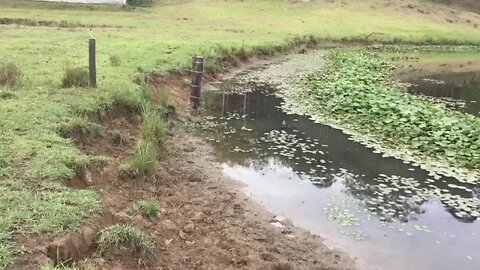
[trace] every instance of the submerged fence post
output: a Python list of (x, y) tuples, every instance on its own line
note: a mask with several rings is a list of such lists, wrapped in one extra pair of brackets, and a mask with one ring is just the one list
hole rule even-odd
[(97, 86), (96, 81), (96, 42), (94, 37), (92, 33), (91, 33), (89, 41), (89, 75), (90, 87), (94, 87), (95, 88)]
[(192, 58), (192, 80), (190, 98), (190, 107), (193, 113), (194, 112), (198, 112), (198, 111), (200, 107), (201, 87), (201, 83), (203, 71), (203, 64), (204, 58), (201, 56), (196, 56)]

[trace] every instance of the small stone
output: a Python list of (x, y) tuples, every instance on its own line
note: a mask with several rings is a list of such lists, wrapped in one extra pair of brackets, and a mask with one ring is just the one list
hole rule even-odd
[(171, 221), (169, 220), (166, 220), (162, 221), (163, 228), (164, 227), (169, 230), (173, 230), (176, 229), (177, 226)]
[(278, 228), (284, 228), (285, 227), (282, 223), (278, 222), (271, 222), (270, 224), (275, 227)]
[(185, 227), (184, 225), (183, 231), (187, 232), (185, 233), (190, 233), (194, 231), (195, 227), (196, 226), (192, 223), (187, 224)]
[(183, 231), (179, 231), (178, 235), (180, 239), (185, 240), (186, 238), (186, 236), (184, 232)]

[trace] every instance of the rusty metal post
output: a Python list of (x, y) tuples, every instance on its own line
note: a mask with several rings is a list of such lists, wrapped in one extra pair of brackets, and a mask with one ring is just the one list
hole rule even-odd
[(201, 89), (201, 83), (203, 71), (203, 66), (204, 58), (201, 56), (195, 56), (192, 60), (192, 80), (190, 98), (190, 107), (193, 113), (194, 112), (198, 112), (198, 111), (200, 107)]

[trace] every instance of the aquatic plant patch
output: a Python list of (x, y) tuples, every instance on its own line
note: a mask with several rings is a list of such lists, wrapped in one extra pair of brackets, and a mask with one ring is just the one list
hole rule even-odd
[(476, 52), (480, 51), (480, 47), (475, 45), (425, 45), (421, 46), (403, 45), (371, 45), (366, 47), (369, 51), (382, 52), (398, 53), (421, 52)]
[(329, 122), (343, 129), (347, 129), (363, 138), (364, 143), (369, 141), (385, 151), (395, 156), (424, 165), (423, 167), (435, 172), (457, 177), (461, 182), (477, 183), (480, 172), (480, 118), (443, 108), (423, 98), (396, 91), (389, 83), (390, 72), (394, 67), (387, 61), (375, 54), (364, 50), (338, 50), (330, 55), (325, 70), (309, 76), (298, 85), (283, 93), (286, 100), (286, 108), (297, 113), (311, 115), (315, 120)]

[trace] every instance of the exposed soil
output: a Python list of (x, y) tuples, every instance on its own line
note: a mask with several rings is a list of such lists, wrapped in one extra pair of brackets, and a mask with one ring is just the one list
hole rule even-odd
[(443, 4), (454, 7), (461, 8), (478, 13), (480, 13), (480, 1), (476, 0), (430, 0), (430, 1)]

